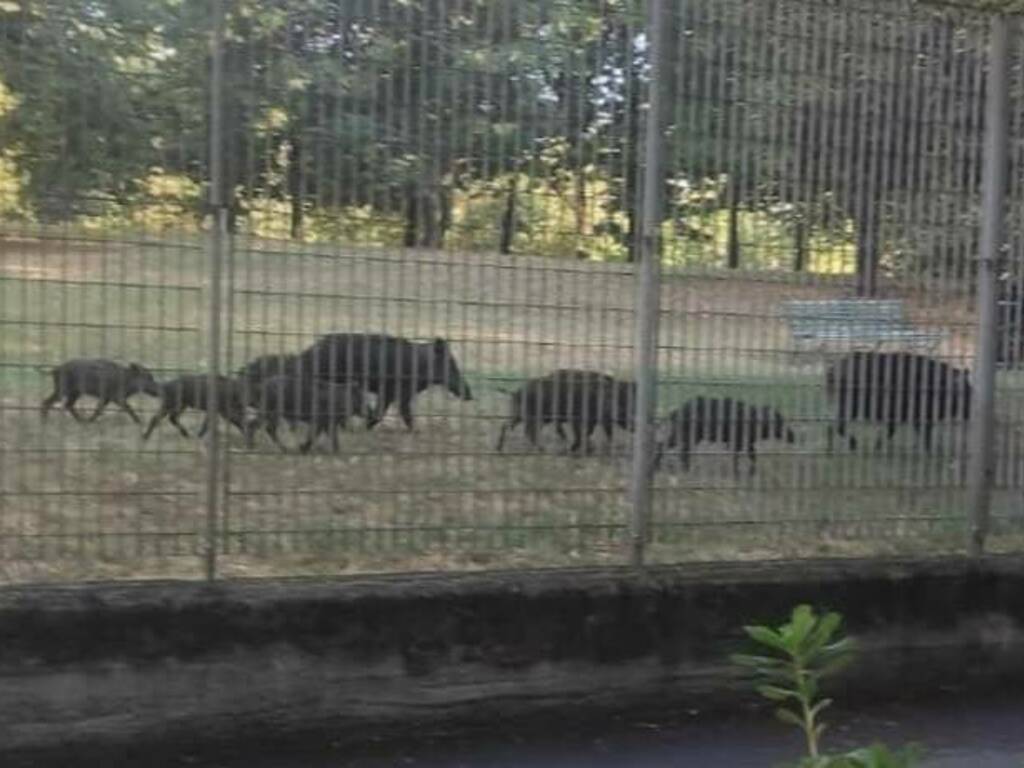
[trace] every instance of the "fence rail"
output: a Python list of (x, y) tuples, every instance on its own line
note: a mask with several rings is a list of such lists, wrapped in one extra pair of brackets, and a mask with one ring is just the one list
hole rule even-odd
[[(1024, 160), (1024, 41), (1018, 19), (947, 5), (868, 0), (838, 4), (807, 0), (348, 0), (344, 2), (28, 0), (0, 5), (0, 581), (26, 581), (466, 569), (941, 552), (1015, 551), (1024, 539), (1024, 245), (1020, 181)], [(281, 425), (276, 445), (243, 367), (262, 355), (297, 355), (298, 397), (355, 410), (333, 451), (330, 429), (304, 452), (307, 424)], [(241, 398), (239, 427), (215, 415)], [(61, 363), (102, 358), (139, 369)], [(323, 340), (337, 333), (371, 335), (363, 342)]]

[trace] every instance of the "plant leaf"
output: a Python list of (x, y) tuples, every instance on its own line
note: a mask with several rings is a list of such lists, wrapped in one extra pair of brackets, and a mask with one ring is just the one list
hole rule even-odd
[(735, 663), (745, 666), (758, 667), (763, 666), (772, 668), (781, 666), (787, 664), (784, 660), (772, 657), (746, 654), (733, 654), (730, 659)]
[(803, 604), (793, 609), (790, 623), (783, 628), (783, 634), (788, 636), (792, 641), (791, 648), (802, 647), (815, 626), (816, 620), (813, 610), (809, 605)]
[(818, 622), (813, 633), (815, 641), (822, 646), (826, 645), (838, 629), (842, 622), (842, 616), (835, 612), (829, 612), (822, 617)]
[(777, 686), (765, 684), (757, 687), (757, 691), (766, 698), (773, 701), (783, 701), (791, 698), (796, 699), (800, 698), (798, 692), (787, 689)]
[(816, 678), (813, 674), (808, 674), (804, 676), (803, 683), (803, 690), (808, 701), (812, 701), (816, 698), (818, 691), (818, 686)]
[(897, 750), (892, 750), (882, 743), (876, 743), (867, 747), (857, 748), (836, 757), (844, 761), (840, 764), (852, 768), (911, 768), (923, 757), (923, 752), (918, 745), (912, 744), (907, 745)]
[(733, 654), (731, 657), (734, 662), (744, 666), (767, 669), (778, 673), (787, 672), (791, 667), (791, 662), (785, 659), (745, 654)]
[(804, 723), (801, 717), (796, 713), (790, 710), (783, 708), (779, 708), (775, 712), (777, 718), (781, 721), (788, 724), (794, 725), (802, 730), (804, 727)]
[(829, 698), (826, 698), (819, 701), (809, 709), (812, 717), (815, 717), (822, 711), (832, 704), (833, 700)]
[(767, 626), (756, 625), (743, 628), (752, 639), (761, 644), (785, 653), (789, 654), (789, 644), (787, 643), (783, 633), (778, 633)]
[(857, 645), (853, 638), (847, 637), (832, 644), (824, 646), (818, 653), (818, 671), (823, 675), (830, 675), (848, 666), (855, 658), (857, 651)]

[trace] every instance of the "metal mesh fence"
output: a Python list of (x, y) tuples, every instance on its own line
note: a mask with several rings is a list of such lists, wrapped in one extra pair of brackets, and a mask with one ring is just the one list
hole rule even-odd
[[(628, 0), (211, 0), (203, 3), (24, 0), (0, 5), (0, 560), (6, 581), (178, 576), (222, 576), (583, 564), (961, 551), (991, 509), (986, 549), (1013, 550), (1019, 537), (1024, 461), (1020, 436), (1024, 307), (1019, 178), (1024, 140), (1019, 110), (993, 108), (993, 71), (1006, 67), (1010, 105), (1021, 99), (1024, 40), (1014, 34), (1004, 61), (992, 37), (1017, 23), (962, 9), (880, 1)], [(244, 368), (267, 355), (297, 382), (287, 398)], [(995, 205), (982, 205), (993, 161), (1008, 173)], [(995, 322), (987, 325), (977, 299), (991, 282)], [(368, 405), (336, 400), (345, 380)], [(993, 140), (992, 118), (1006, 122), (1008, 148)], [(977, 409), (993, 385), (995, 421)], [(273, 433), (266, 393), (274, 391), (280, 423)], [(993, 341), (994, 376), (977, 341)], [(654, 422), (634, 418), (655, 404)]]
[[(673, 560), (682, 546), (693, 556), (817, 552), (834, 554), (962, 548), (968, 519), (964, 419), (936, 417), (936, 450), (928, 452), (901, 400), (929, 400), (958, 385), (944, 376), (922, 381), (893, 354), (916, 354), (969, 370), (974, 358), (973, 274), (978, 245), (984, 71), (988, 36), (988, 19), (947, 13), (911, 13), (894, 3), (687, 3), (673, 16), (679, 59), (669, 98), (675, 109), (667, 154), (680, 183), (670, 218), (696, 230), (670, 239), (665, 259), (678, 264), (664, 279), (661, 369), (665, 405), (674, 407), (693, 397), (727, 398), (776, 409), (794, 429), (794, 445), (771, 423), (768, 440), (757, 446), (757, 475), (744, 466), (734, 471), (731, 446), (719, 445), (714, 456), (694, 458), (691, 472), (660, 479), (654, 553)], [(840, 442), (829, 451), (827, 435), (837, 409), (849, 411), (857, 451)], [(843, 368), (844, 355), (859, 350), (875, 351), (875, 361)], [(826, 393), (824, 369), (840, 365), (835, 396)], [(697, 433), (708, 419), (695, 412), (685, 425)], [(890, 421), (898, 427), (892, 440), (875, 441)]]

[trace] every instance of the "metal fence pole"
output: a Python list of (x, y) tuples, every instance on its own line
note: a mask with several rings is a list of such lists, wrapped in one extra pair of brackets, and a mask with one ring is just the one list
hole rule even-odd
[(637, 271), (635, 373), (637, 388), (631, 491), (632, 500), (631, 539), (631, 564), (636, 567), (642, 567), (651, 513), (653, 491), (652, 482), (654, 435), (654, 421), (657, 405), (657, 350), (656, 346), (660, 300), (660, 228), (663, 215), (664, 155), (665, 138), (664, 83), (669, 67), (667, 59), (669, 52), (665, 43), (666, 6), (663, 0), (648, 0), (647, 35), (650, 42), (651, 60), (649, 100), (644, 139), (645, 144), (641, 209), (641, 221)]
[(213, 217), (209, 240), (208, 266), (209, 270), (208, 383), (207, 416), (209, 428), (207, 434), (206, 496), (205, 500), (207, 520), (205, 561), (207, 581), (215, 579), (217, 570), (217, 550), (220, 483), (220, 436), (216, 380), (220, 373), (223, 251), (227, 235), (227, 210), (224, 197), (223, 132), (223, 69), (224, 15), (223, 0), (211, 0), (212, 27), (211, 50), (211, 87), (209, 147), (209, 202)]
[(969, 552), (974, 557), (982, 555), (989, 526), (989, 512), (994, 475), (993, 458), (994, 395), (996, 360), (996, 273), (1004, 242), (1008, 148), (1008, 95), (1010, 18), (996, 14), (991, 23), (984, 144), (981, 233), (977, 280), (978, 315), (974, 369), (974, 385), (969, 438), (970, 461), (968, 478), (971, 521)]

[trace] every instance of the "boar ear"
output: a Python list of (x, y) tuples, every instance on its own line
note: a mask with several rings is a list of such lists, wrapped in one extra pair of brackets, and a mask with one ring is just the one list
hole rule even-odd
[(434, 353), (442, 356), (446, 354), (448, 350), (448, 342), (444, 339), (440, 337), (436, 337), (433, 342)]
[(141, 374), (145, 373), (145, 369), (137, 363), (131, 362), (128, 367), (130, 371), (137, 374)]

